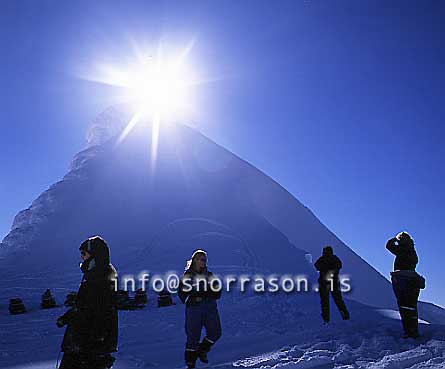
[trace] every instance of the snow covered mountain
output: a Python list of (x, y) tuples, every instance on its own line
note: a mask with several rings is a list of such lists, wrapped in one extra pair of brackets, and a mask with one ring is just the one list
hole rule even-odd
[[(306, 274), (314, 280), (315, 274), (308, 253), (315, 259), (326, 244), (331, 244), (344, 262), (343, 272), (350, 275), (353, 292), (346, 297), (352, 320), (343, 323), (334, 310), (330, 327), (321, 326), (318, 294), (283, 294), (228, 293), (218, 302), (224, 334), (210, 354), (211, 363), (208, 368), (387, 368), (443, 368), (445, 361), (444, 311), (434, 305), (425, 303), (420, 306), (420, 317), (433, 324), (421, 324), (421, 340), (403, 340), (398, 336), (401, 330), (391, 286), (387, 280), (343, 243), (316, 218), (314, 214), (271, 178), (190, 127), (175, 124), (161, 127), (156, 162), (151, 154), (152, 130), (150, 125), (137, 125), (120, 145), (116, 145), (117, 138), (128, 121), (128, 116), (115, 109), (108, 109), (96, 119), (88, 133), (86, 148), (74, 157), (70, 170), (61, 181), (52, 186), (15, 217), (11, 231), (0, 244), (0, 367), (38, 369), (54, 365), (64, 331), (55, 327), (55, 320), (63, 311), (63, 307), (42, 311), (39, 306), (41, 294), (50, 287), (60, 305), (68, 291), (76, 289), (80, 278), (78, 246), (86, 237), (101, 234), (110, 244), (112, 261), (121, 274), (136, 274), (143, 270), (158, 272), (173, 270), (180, 272), (195, 248), (207, 249), (211, 270), (222, 273), (279, 273)], [(149, 290), (149, 303), (146, 309), (132, 312), (120, 311), (119, 349), (115, 369), (151, 368), (169, 369), (181, 366), (184, 344), (184, 306), (180, 304), (157, 310), (155, 300)], [(7, 309), (8, 298), (22, 296), (28, 310), (26, 315), (9, 315)]]
[(344, 268), (342, 272), (350, 276), (353, 290), (349, 297), (366, 304), (389, 308), (395, 307), (393, 293), (389, 282), (341, 241), (316, 218), (313, 213), (270, 177), (189, 127), (181, 125), (161, 126), (157, 159), (154, 168), (151, 152), (152, 127), (148, 124), (137, 125), (120, 145), (114, 144), (129, 118), (117, 109), (111, 108), (100, 115), (92, 125), (87, 135), (87, 148), (74, 157), (70, 170), (61, 181), (53, 185), (36, 199), (29, 208), (18, 213), (14, 220), (11, 231), (2, 242), (0, 248), (0, 262), (3, 270), (7, 270), (13, 257), (25, 270), (70, 270), (78, 256), (78, 246), (83, 239), (99, 233), (110, 243), (114, 264), (133, 274), (142, 269), (155, 271), (180, 270), (194, 248), (207, 249), (213, 269), (224, 271), (229, 270), (302, 274), (315, 276), (313, 267), (304, 256), (309, 253), (314, 259), (320, 255), (323, 246), (330, 244), (343, 261)]

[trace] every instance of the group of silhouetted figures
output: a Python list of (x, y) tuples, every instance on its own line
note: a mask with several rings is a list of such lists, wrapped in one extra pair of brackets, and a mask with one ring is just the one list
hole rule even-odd
[[(95, 236), (83, 242), (79, 248), (82, 260), (81, 268), (83, 275), (74, 306), (57, 320), (58, 327), (67, 326), (62, 344), (63, 355), (59, 369), (103, 369), (112, 367), (115, 359), (111, 354), (117, 351), (118, 329), (117, 295), (115, 288), (116, 270), (110, 262), (109, 248), (101, 237)], [(185, 326), (187, 338), (185, 349), (185, 361), (188, 368), (194, 368), (198, 360), (204, 363), (208, 363), (207, 353), (221, 336), (221, 324), (216, 301), (221, 297), (221, 290), (214, 290), (209, 282), (213, 276), (207, 267), (207, 253), (198, 249), (187, 262), (184, 274), (178, 288), (179, 299), (186, 305)], [(419, 337), (417, 303), (420, 289), (425, 287), (425, 280), (415, 272), (418, 259), (411, 236), (407, 232), (403, 232), (387, 242), (386, 248), (396, 256), (394, 270), (391, 274), (392, 283), (399, 307), (405, 337)], [(319, 272), (319, 288), (322, 316), (324, 323), (330, 322), (329, 300), (331, 295), (340, 312), (342, 319), (347, 320), (351, 317), (341, 295), (339, 272), (342, 267), (342, 261), (334, 254), (332, 246), (326, 246), (323, 250), (323, 255), (313, 264)], [(206, 334), (201, 341), (201, 332), (204, 327)], [(186, 288), (185, 277), (189, 282), (187, 286), (193, 288)], [(207, 282), (208, 286), (202, 286), (202, 281)]]
[[(421, 289), (425, 289), (425, 279), (416, 272), (416, 267), (418, 263), (418, 258), (412, 237), (406, 232), (401, 232), (395, 237), (387, 241), (386, 247), (390, 252), (396, 256), (394, 264), (394, 269), (391, 273), (391, 280), (394, 293), (396, 297), (403, 328), (402, 338), (415, 338), (419, 337), (418, 324), (418, 299)], [(332, 247), (328, 246), (323, 249), (323, 255), (316, 261), (315, 266), (320, 273), (319, 282), (319, 290), (321, 303), (322, 315), (323, 320), (327, 323), (330, 319), (329, 294), (332, 294), (333, 299), (338, 308), (343, 319), (348, 320), (350, 316), (342, 297), (339, 278), (339, 271), (342, 267), (342, 262), (333, 252)]]

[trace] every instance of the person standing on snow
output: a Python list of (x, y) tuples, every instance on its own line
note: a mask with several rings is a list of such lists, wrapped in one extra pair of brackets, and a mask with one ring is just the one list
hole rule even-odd
[(418, 261), (418, 257), (414, 247), (414, 241), (410, 235), (406, 232), (401, 232), (395, 237), (387, 241), (386, 247), (390, 252), (396, 256), (394, 264), (394, 270), (391, 274), (391, 280), (393, 288), (397, 301), (402, 322), (403, 332), (403, 337), (406, 338), (410, 337), (415, 338), (419, 337), (418, 326), (418, 314), (417, 305), (420, 292), (425, 286), (425, 279), (415, 271)]
[(57, 327), (67, 326), (62, 344), (63, 357), (59, 369), (100, 369), (111, 368), (115, 360), (110, 354), (117, 351), (118, 327), (118, 317), (116, 300), (115, 281), (117, 277), (117, 273), (110, 261), (109, 249), (105, 241), (97, 235), (83, 242), (79, 248), (82, 260), (81, 269), (83, 276), (77, 295), (74, 307), (57, 319)]
[[(207, 354), (216, 341), (221, 337), (221, 325), (216, 300), (220, 298), (221, 294), (221, 286), (218, 288), (211, 283), (214, 274), (207, 269), (207, 255), (205, 251), (201, 250), (197, 250), (193, 254), (191, 259), (187, 262), (184, 274), (179, 285), (178, 292), (181, 301), (186, 304), (185, 319), (185, 329), (187, 337), (185, 352), (185, 360), (188, 368), (195, 368), (196, 362), (198, 358), (204, 363), (208, 363)], [(204, 326), (206, 330), (206, 335), (200, 343), (201, 331)]]
[(335, 303), (340, 312), (343, 319), (347, 321), (350, 317), (348, 310), (343, 300), (341, 292), (340, 283), (338, 275), (340, 270), (342, 267), (342, 261), (333, 253), (333, 249), (330, 245), (323, 248), (323, 254), (314, 264), (315, 268), (319, 271), (319, 290), (321, 302), (322, 317), (325, 323), (330, 322), (330, 309), (329, 298), (331, 293)]

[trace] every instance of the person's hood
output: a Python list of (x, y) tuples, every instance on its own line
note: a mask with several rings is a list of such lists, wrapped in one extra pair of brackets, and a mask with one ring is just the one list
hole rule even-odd
[(323, 248), (323, 255), (333, 255), (333, 248), (331, 246), (327, 246)]
[(110, 255), (109, 248), (104, 239), (98, 236), (96, 236), (88, 239), (83, 242), (79, 248), (79, 250), (83, 251), (87, 251), (92, 256), (86, 260), (82, 263), (81, 268), (84, 273), (89, 270), (95, 269), (105, 269), (109, 267), (110, 261)]

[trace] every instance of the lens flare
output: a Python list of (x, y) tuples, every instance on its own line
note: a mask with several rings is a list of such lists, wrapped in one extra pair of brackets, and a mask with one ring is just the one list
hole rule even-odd
[(94, 74), (84, 78), (91, 81), (115, 87), (120, 91), (118, 101), (131, 107), (133, 115), (129, 122), (116, 141), (116, 145), (121, 144), (136, 125), (142, 122), (149, 122), (152, 126), (151, 161), (152, 170), (155, 170), (160, 126), (174, 116), (185, 112), (191, 108), (191, 87), (200, 84), (187, 61), (194, 44), (193, 40), (174, 55), (166, 56), (164, 46), (160, 43), (154, 56), (144, 52), (138, 47), (137, 52), (132, 62), (122, 66), (103, 64), (97, 66), (97, 70)]

